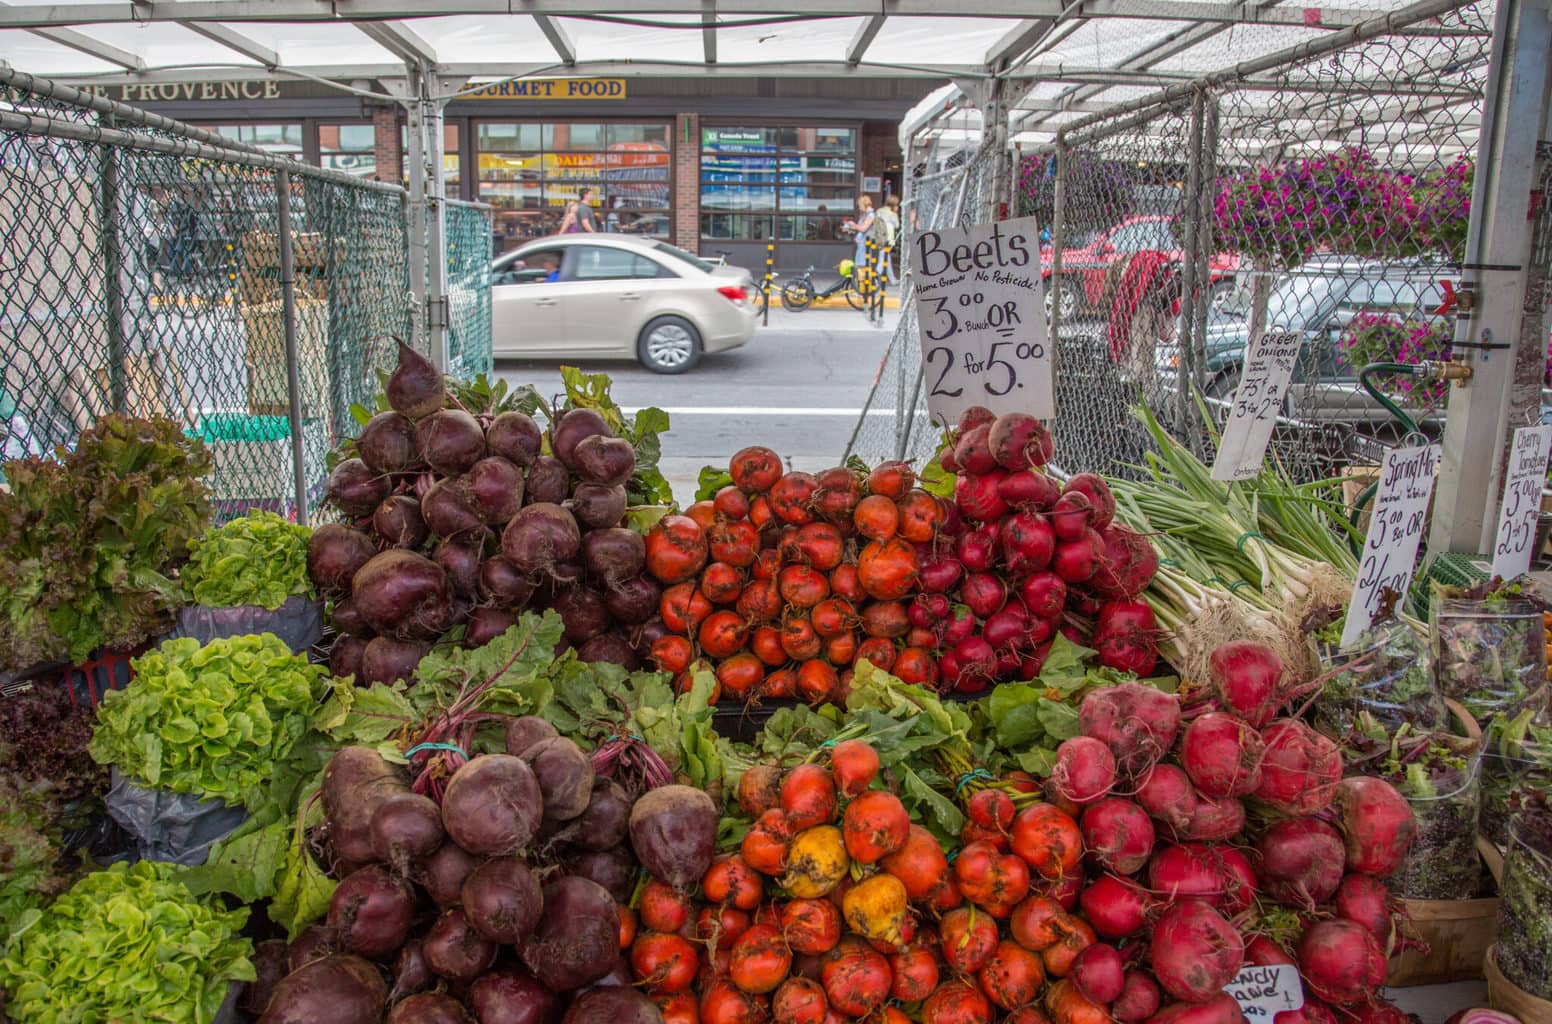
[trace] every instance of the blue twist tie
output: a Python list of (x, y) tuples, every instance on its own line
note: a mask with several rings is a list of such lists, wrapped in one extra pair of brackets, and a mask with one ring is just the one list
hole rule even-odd
[(1244, 580), (1237, 580), (1230, 584), (1228, 588), (1231, 594), (1237, 592), (1238, 588), (1243, 587), (1252, 586), (1251, 582)]
[(962, 793), (963, 789), (968, 783), (976, 779), (994, 780), (996, 778), (991, 773), (984, 769), (978, 768), (964, 774), (960, 778), (956, 786), (956, 794)]
[(820, 749), (829, 749), (833, 748), (837, 745), (837, 741), (834, 738), (823, 741), (820, 745)]
[(406, 757), (412, 757), (420, 752), (436, 750), (458, 753), (468, 761), (468, 755), (462, 748), (454, 744), (442, 743), (422, 743), (412, 748), (406, 752)]

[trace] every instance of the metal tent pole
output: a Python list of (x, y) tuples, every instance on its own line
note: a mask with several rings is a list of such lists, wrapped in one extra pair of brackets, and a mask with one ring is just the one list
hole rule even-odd
[[(1429, 541), (1430, 556), (1449, 551), (1476, 553), (1490, 551), (1502, 485), (1505, 448), (1513, 432), (1539, 404), (1541, 372), (1516, 374), (1516, 365), (1540, 370), (1540, 360), (1518, 358), (1524, 345), (1544, 346), (1538, 297), (1526, 294), (1532, 246), (1530, 210), (1532, 195), (1548, 153), (1537, 154), (1537, 140), (1552, 133), (1552, 80), (1546, 55), (1552, 51), (1552, 0), (1500, 0), (1497, 10), (1475, 175), (1462, 288), (1474, 294), (1473, 309), (1457, 321), (1454, 347), (1470, 362), (1473, 378), (1450, 395), (1439, 483)], [(1534, 318), (1536, 330), (1526, 330), (1528, 318)]]
[(296, 521), (303, 526), (308, 522), (307, 495), (307, 481), (303, 435), (301, 387), (299, 368), (293, 239), (290, 205), (290, 173), (283, 168), (275, 171), (276, 179), (280, 284), (282, 291), (284, 345), (287, 380), (288, 411), (293, 465), (294, 496), (296, 504)]

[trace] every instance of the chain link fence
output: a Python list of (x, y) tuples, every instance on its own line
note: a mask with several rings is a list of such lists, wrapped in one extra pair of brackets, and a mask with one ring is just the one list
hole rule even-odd
[(449, 319), (448, 331), (449, 357), (448, 372), (454, 376), (467, 379), (492, 371), (492, 322), (491, 295), (488, 271), (493, 251), (493, 220), (489, 205), (450, 200), (445, 203), (445, 226)]
[[(326, 451), (358, 430), (350, 407), (371, 404), (382, 370), (394, 366), (398, 338), (410, 339), (405, 192), (399, 187), (369, 182), (237, 146), (204, 131), (0, 69), (0, 275), (0, 449), (6, 458), (38, 456), (72, 443), (97, 417), (110, 411), (171, 417), (211, 447), (214, 466), (210, 483), (219, 520), (257, 507), (302, 517), (323, 497)], [(450, 212), (449, 276), (457, 281), (455, 373), (483, 372), (490, 366), (489, 293), (484, 273), (491, 246), (488, 210), (460, 204)], [(296, 359), (288, 359), (287, 312), (293, 316)], [(288, 309), (284, 248), (293, 277)]]
[(1367, 364), (1447, 359), (1455, 326), (1445, 285), (1459, 280), (1469, 218), (1473, 167), (1492, 24), (1492, 7), (1470, 3), (1421, 24), (1277, 66), (1270, 73), (1210, 80), (1168, 104), (1088, 118), (1060, 137), (1054, 163), (1062, 181), (1061, 264), (1051, 288), (1064, 356), (1082, 339), (1083, 376), (1064, 358), (1058, 404), (1081, 422), (1121, 423), (1120, 430), (1058, 429), (1058, 450), (1067, 468), (1125, 474), (1148, 446), (1122, 406), (1145, 402), (1172, 432), (1208, 459), (1238, 385), (1247, 346), (1268, 331), (1297, 334), (1302, 349), (1274, 431), (1270, 452), (1296, 480), (1355, 474), (1415, 425), (1432, 437), (1442, 433), (1448, 386), (1401, 375), (1375, 374), (1376, 385), (1412, 422), (1397, 418), (1362, 387), (1358, 375)]
[[(1271, 454), (1301, 481), (1357, 473), (1406, 428), (1359, 385), (1358, 372), (1369, 363), (1446, 359), (1455, 324), (1444, 285), (1460, 281), (1493, 13), (1491, 4), (1467, 4), (1320, 52), (1292, 50), (1286, 26), (1241, 26), (1151, 64), (1162, 75), (1218, 62), (1232, 70), (1161, 90), (1139, 66), (1136, 84), (1076, 87), (1055, 96), (1081, 108), (1114, 99), (1094, 114), (1062, 109), (1015, 118), (1015, 127), (1037, 125), (1052, 142), (1021, 158), (1015, 181), (1015, 215), (1033, 215), (1052, 232), (1041, 261), (1056, 352), (1057, 457), (1062, 469), (1131, 476), (1152, 445), (1131, 410), (1147, 405), (1166, 428), (1210, 461), (1253, 334), (1297, 332), (1303, 348), (1273, 436)], [(866, 456), (920, 457), (932, 453), (937, 432), (926, 421), (915, 320), (907, 305), (868, 406), (896, 410), (894, 416), (863, 415), (851, 448)], [(989, 152), (964, 143), (960, 167), (930, 168), (906, 190), (924, 226), (985, 220), (995, 184)], [(1375, 384), (1427, 434), (1441, 434), (1448, 386), (1380, 373)], [(1047, 82), (1031, 91), (1051, 98)]]
[(1004, 163), (997, 159), (998, 153), (978, 140), (956, 137), (951, 140), (935, 139), (907, 153), (907, 176), (901, 205), (902, 233), (899, 245), (902, 286), (899, 319), (844, 455), (857, 455), (871, 462), (887, 459), (924, 459), (935, 453), (939, 431), (930, 419), (923, 392), (923, 373), (910, 264), (911, 239), (919, 231), (967, 227), (987, 220), (988, 203)]

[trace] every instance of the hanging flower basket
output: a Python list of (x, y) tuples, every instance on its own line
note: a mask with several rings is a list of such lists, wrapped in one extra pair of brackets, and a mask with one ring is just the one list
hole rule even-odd
[(1221, 183), (1212, 211), (1218, 243), (1264, 263), (1293, 267), (1319, 251), (1374, 258), (1403, 258), (1432, 255), (1459, 260), (1463, 255), (1469, 216), (1472, 164), (1463, 157), (1434, 174), (1416, 177), (1379, 166), (1366, 148), (1348, 147), (1333, 153), (1290, 160), (1278, 165), (1251, 169)]
[[(1356, 370), (1370, 363), (1387, 362), (1415, 365), (1422, 362), (1449, 360), (1451, 350), (1451, 329), (1447, 320), (1425, 321), (1401, 318), (1387, 314), (1358, 313), (1342, 333), (1340, 344), (1344, 361)], [(1380, 375), (1377, 381), (1391, 397), (1410, 408), (1431, 412), (1442, 407), (1447, 393), (1447, 382), (1429, 381), (1407, 375)]]

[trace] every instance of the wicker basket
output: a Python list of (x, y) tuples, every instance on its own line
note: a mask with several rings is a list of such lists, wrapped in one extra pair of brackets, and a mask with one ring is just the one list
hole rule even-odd
[(1552, 1024), (1552, 1001), (1541, 999), (1517, 987), (1500, 972), (1496, 964), (1495, 949), (1489, 949), (1484, 959), (1483, 972), (1487, 980), (1489, 1002), (1492, 1008), (1510, 1014), (1525, 1024)]
[(1496, 936), (1499, 900), (1495, 898), (1464, 900), (1401, 900), (1405, 913), (1410, 923), (1409, 932), (1426, 944), (1426, 950), (1410, 949), (1390, 959), (1387, 985), (1394, 987), (1437, 984), (1482, 979), (1484, 959)]

